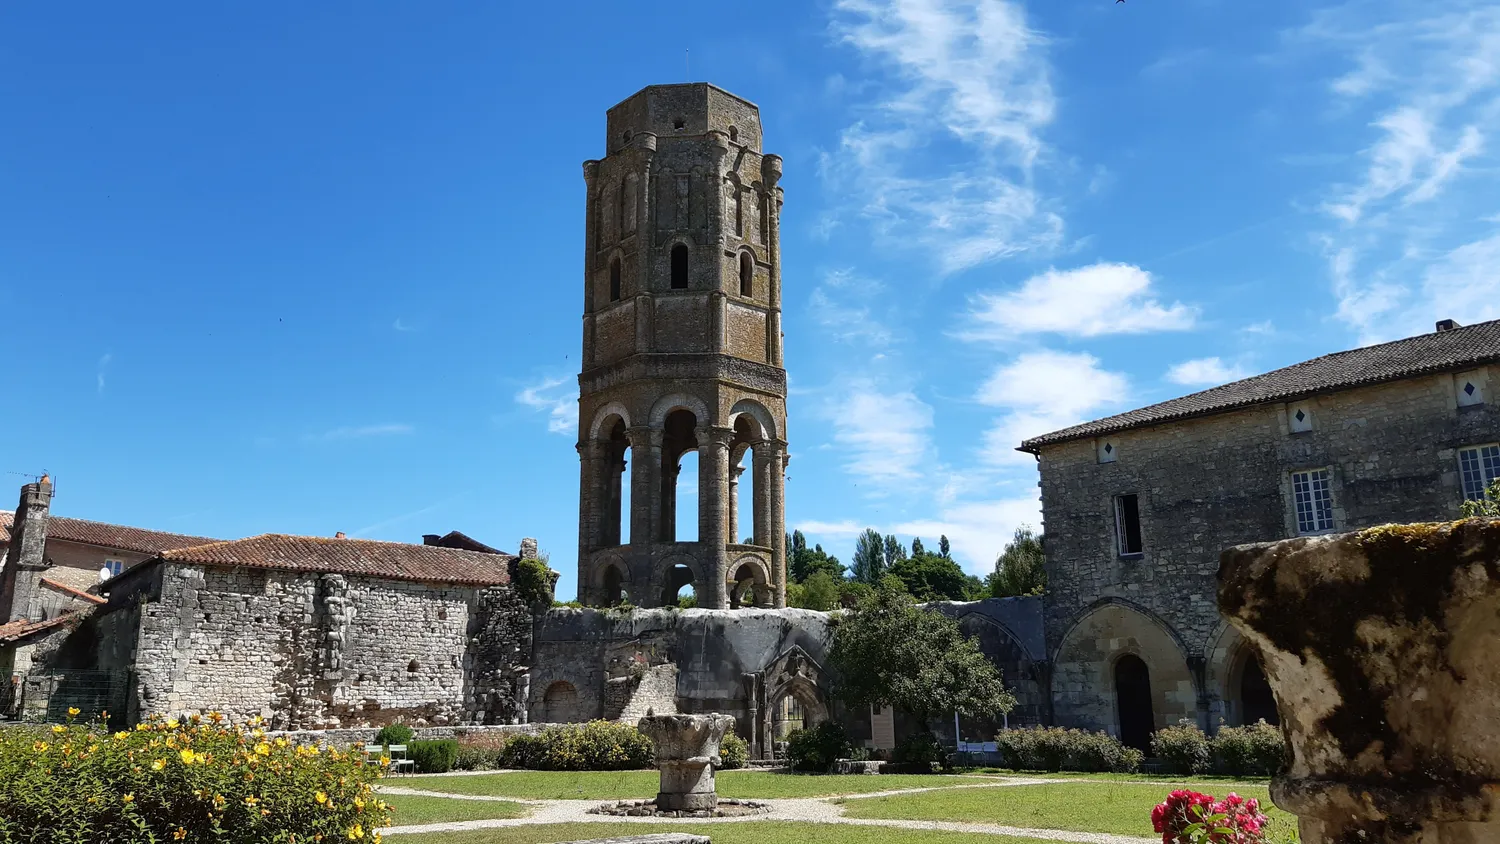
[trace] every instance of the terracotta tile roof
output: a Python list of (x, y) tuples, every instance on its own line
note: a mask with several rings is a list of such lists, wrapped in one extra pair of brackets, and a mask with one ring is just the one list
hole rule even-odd
[(1500, 319), (1332, 354), (1172, 400), (1041, 435), (1024, 441), (1018, 450), (1036, 453), (1043, 446), (1267, 403), (1287, 401), (1335, 391), (1500, 362)]
[[(163, 551), (220, 541), (209, 537), (192, 536), (58, 516), (49, 516), (47, 532), (49, 538), (148, 554), (156, 554)], [(0, 511), (0, 542), (9, 543), (14, 511)]]
[(0, 644), (9, 645), (24, 644), (25, 640), (83, 618), (90, 610), (66, 612), (44, 621), (19, 620), (0, 625)]
[(40, 581), (42, 585), (77, 599), (96, 605), (108, 603), (106, 599), (48, 578), (41, 578)]
[(508, 583), (511, 556), (475, 552), (444, 547), (355, 539), (266, 534), (258, 536), (167, 551), (157, 556), (164, 561), (211, 566), (244, 567), (340, 574), (402, 580), (484, 586)]

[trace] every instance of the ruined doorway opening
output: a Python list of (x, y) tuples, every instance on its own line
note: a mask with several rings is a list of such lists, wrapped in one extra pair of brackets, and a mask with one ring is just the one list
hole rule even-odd
[(1253, 654), (1248, 654), (1242, 673), (1239, 690), (1244, 724), (1249, 725), (1263, 719), (1268, 725), (1279, 726), (1279, 715), (1271, 689), (1260, 664)]
[(601, 598), (604, 606), (608, 607), (617, 606), (628, 601), (628, 596), (624, 588), (624, 580), (622, 572), (617, 566), (611, 564), (605, 570), (603, 575), (602, 592)]
[(667, 570), (664, 580), (664, 586), (660, 604), (668, 607), (675, 606), (688, 608), (697, 606), (696, 587), (692, 571), (685, 565), (676, 565)]
[(1151, 695), (1149, 671), (1144, 661), (1135, 655), (1127, 654), (1117, 660), (1114, 667), (1114, 677), (1120, 733), (1120, 739), (1125, 745), (1139, 749), (1144, 753), (1150, 753), (1150, 740), (1155, 724)]
[(605, 504), (600, 534), (601, 545), (606, 548), (630, 543), (629, 524), (631, 479), (630, 474), (631, 452), (624, 421), (617, 418), (610, 431), (606, 446), (606, 464), (603, 495)]
[[(660, 522), (658, 540), (662, 542), (698, 541), (697, 496), (698, 461), (696, 429), (698, 422), (693, 411), (679, 408), (668, 414), (663, 423), (660, 476)], [(688, 472), (689, 483), (679, 492), (679, 481), (684, 472)], [(679, 526), (679, 515), (683, 523)]]
[(557, 681), (548, 686), (544, 696), (544, 722), (549, 723), (575, 723), (582, 720), (578, 708), (578, 695), (575, 687), (567, 681)]

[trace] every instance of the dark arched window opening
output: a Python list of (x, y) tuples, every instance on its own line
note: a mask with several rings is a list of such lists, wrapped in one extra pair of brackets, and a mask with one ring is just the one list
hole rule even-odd
[(611, 302), (619, 301), (622, 295), (621, 266), (619, 258), (615, 258), (611, 260), (610, 269), (610, 288), (609, 297)]
[(696, 589), (692, 571), (685, 566), (677, 565), (668, 570), (665, 575), (664, 587), (661, 599), (661, 606), (676, 606), (682, 608), (689, 608), (697, 606)]
[(604, 605), (610, 607), (617, 606), (628, 600), (623, 584), (623, 577), (619, 569), (613, 565), (609, 565), (604, 572), (602, 597)]
[(1125, 745), (1139, 749), (1144, 753), (1150, 753), (1150, 740), (1154, 727), (1154, 723), (1149, 674), (1146, 664), (1137, 656), (1125, 655), (1115, 663), (1115, 684), (1120, 731), (1120, 739)]
[(674, 246), (671, 251), (671, 289), (688, 289), (688, 249), (686, 245), (679, 243)]
[(1240, 692), (1244, 724), (1253, 724), (1260, 720), (1265, 720), (1270, 725), (1279, 726), (1279, 715), (1271, 689), (1258, 660), (1251, 656), (1247, 661), (1242, 674)]
[(740, 256), (740, 265), (739, 269), (740, 279), (740, 295), (748, 297), (753, 295), (754, 262), (748, 252), (742, 252)]

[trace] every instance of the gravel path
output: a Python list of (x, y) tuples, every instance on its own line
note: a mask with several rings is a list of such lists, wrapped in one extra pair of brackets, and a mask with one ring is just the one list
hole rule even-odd
[(588, 810), (609, 800), (529, 800), (491, 796), (449, 794), (387, 785), (380, 785), (377, 790), (384, 794), (426, 796), (485, 801), (502, 801), (520, 803), (530, 808), (530, 814), (525, 818), (464, 821), (393, 827), (386, 830), (385, 835), (475, 830), (526, 825), (573, 823), (711, 824), (774, 821), (825, 823), (976, 833), (1090, 844), (1155, 844), (1156, 839), (1101, 833), (1024, 828), (990, 824), (957, 822), (850, 818), (844, 816), (842, 805), (833, 802), (961, 788), (989, 788), (1052, 783), (1060, 780), (1015, 778), (980, 784), (930, 788), (905, 789), (817, 798), (765, 799), (771, 810), (765, 814), (727, 818), (679, 818), (623, 817), (589, 814)]

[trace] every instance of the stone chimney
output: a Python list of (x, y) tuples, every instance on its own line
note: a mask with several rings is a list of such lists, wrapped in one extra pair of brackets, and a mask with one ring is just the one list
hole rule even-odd
[(339, 539), (345, 539), (347, 538), (345, 533), (341, 531), (337, 531), (334, 538)]
[(519, 557), (523, 559), (538, 559), (538, 544), (536, 539), (528, 537), (522, 539), (520, 544)]
[(428, 546), (438, 546), (442, 537), (436, 534), (424, 534), (422, 537), (422, 544)]
[(50, 477), (44, 475), (36, 482), (23, 486), (10, 531), (11, 536), (3, 568), (0, 572), (0, 624), (18, 620), (40, 620), (42, 609), (40, 605), (40, 578), (47, 565), (45, 557), (46, 533), (53, 487)]
[(1452, 319), (1443, 319), (1436, 322), (1435, 331), (1439, 333), (1454, 330), (1463, 327)]

